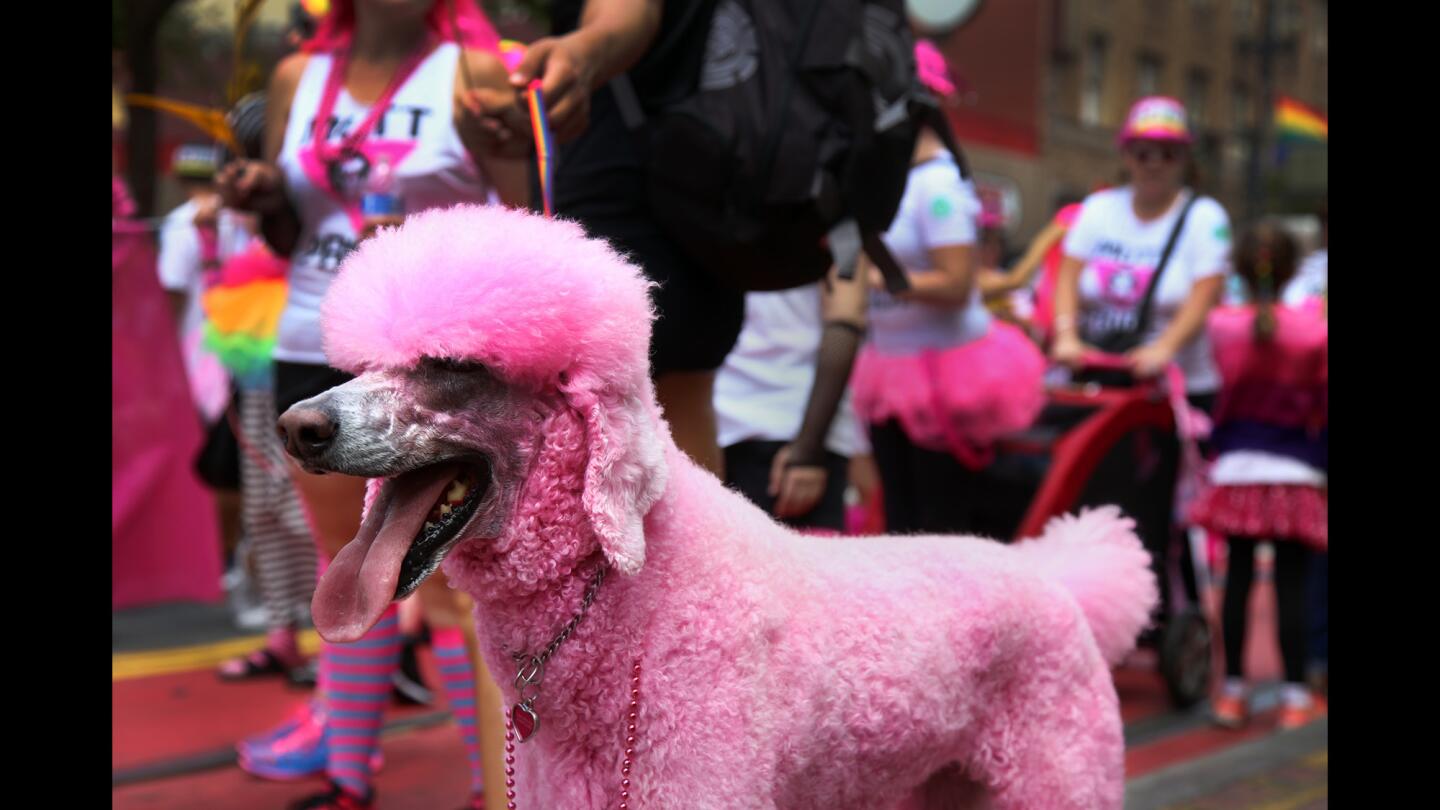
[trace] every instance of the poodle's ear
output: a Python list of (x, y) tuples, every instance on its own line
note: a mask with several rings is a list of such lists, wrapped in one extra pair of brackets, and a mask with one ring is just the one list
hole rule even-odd
[(584, 417), (587, 435), (588, 456), (582, 501), (607, 561), (622, 574), (637, 573), (644, 564), (646, 550), (643, 521), (651, 506), (664, 491), (668, 475), (660, 432), (663, 428), (655, 408), (648, 407), (643, 396), (575, 392), (570, 399)]

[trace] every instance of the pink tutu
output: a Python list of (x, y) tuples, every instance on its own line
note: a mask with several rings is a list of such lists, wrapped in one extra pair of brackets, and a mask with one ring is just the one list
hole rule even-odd
[(1228, 536), (1239, 536), (1269, 540), (1297, 540), (1323, 552), (1328, 549), (1328, 499), (1326, 491), (1318, 487), (1305, 485), (1252, 484), (1231, 486), (1214, 486), (1201, 493), (1189, 510), (1190, 521), (1212, 532)]
[(896, 419), (912, 443), (926, 449), (949, 452), (973, 470), (987, 465), (993, 455), (991, 446), (998, 437), (1027, 428), (1043, 408), (1045, 359), (1036, 346), (1015, 326), (994, 320), (984, 337), (951, 349), (925, 351), (908, 355), (886, 355), (867, 345), (858, 357), (852, 381), (855, 411), (864, 420), (875, 425)]

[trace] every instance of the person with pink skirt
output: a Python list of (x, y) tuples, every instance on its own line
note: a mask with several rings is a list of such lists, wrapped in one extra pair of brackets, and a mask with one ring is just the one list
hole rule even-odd
[(1218, 307), (1208, 318), (1208, 332), (1222, 383), (1212, 438), (1219, 455), (1209, 473), (1209, 486), (1190, 507), (1192, 522), (1227, 539), (1228, 561), (1223, 611), (1226, 681), (1213, 706), (1213, 719), (1222, 726), (1239, 729), (1247, 721), (1247, 688), (1242, 667), (1256, 545), (1262, 542), (1274, 543), (1274, 575), (1284, 676), (1280, 727), (1305, 725), (1322, 711), (1304, 683), (1306, 659), (1306, 575), (1311, 555), (1328, 549), (1328, 323), (1316, 307), (1279, 305), (1280, 292), (1296, 273), (1296, 243), (1279, 227), (1263, 223), (1240, 239), (1235, 255), (1236, 270), (1251, 290), (1251, 305)]
[[(946, 150), (937, 134), (926, 129), (920, 133), (900, 209), (883, 240), (910, 276), (911, 289), (896, 296), (885, 292), (878, 270), (871, 269), (870, 338), (857, 359), (852, 383), (856, 413), (868, 424), (884, 497), (888, 532), (988, 533), (983, 500), (973, 495), (980, 473), (993, 457), (993, 442), (1002, 435), (1028, 427), (1043, 406), (1044, 357), (1020, 329), (993, 318), (984, 306), (977, 283), (977, 220), (982, 208), (970, 181), (961, 177), (955, 157)], [(921, 81), (946, 100), (955, 90), (943, 57), (931, 43), (921, 40), (915, 49)]]

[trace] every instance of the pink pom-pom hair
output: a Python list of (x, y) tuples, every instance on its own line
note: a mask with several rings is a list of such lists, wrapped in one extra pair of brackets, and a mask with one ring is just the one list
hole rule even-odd
[(924, 39), (916, 40), (914, 52), (918, 76), (924, 85), (942, 98), (950, 97), (955, 93), (957, 88), (944, 56), (932, 41)]

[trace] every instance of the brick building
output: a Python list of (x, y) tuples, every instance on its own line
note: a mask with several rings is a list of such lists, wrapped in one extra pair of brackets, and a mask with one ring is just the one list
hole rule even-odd
[[(1196, 136), (1196, 153), (1203, 190), (1219, 199), (1236, 219), (1243, 217), (1252, 129), (1261, 123), (1260, 37), (1264, 0), (982, 0), (974, 14), (959, 29), (935, 38), (964, 87), (950, 114), (981, 184), (1001, 189), (1011, 212), (1010, 235), (1025, 240), (1047, 221), (1060, 194), (1084, 194), (1099, 184), (1116, 180), (1120, 167), (1114, 137), (1131, 103), (1141, 95), (1162, 94), (1179, 98), (1187, 107)], [(1269, 0), (1274, 16), (1273, 89), (1325, 113), (1328, 105), (1328, 0)], [(1298, 208), (1325, 188), (1325, 152), (1311, 149), (1291, 156), (1267, 183), (1269, 206)]]

